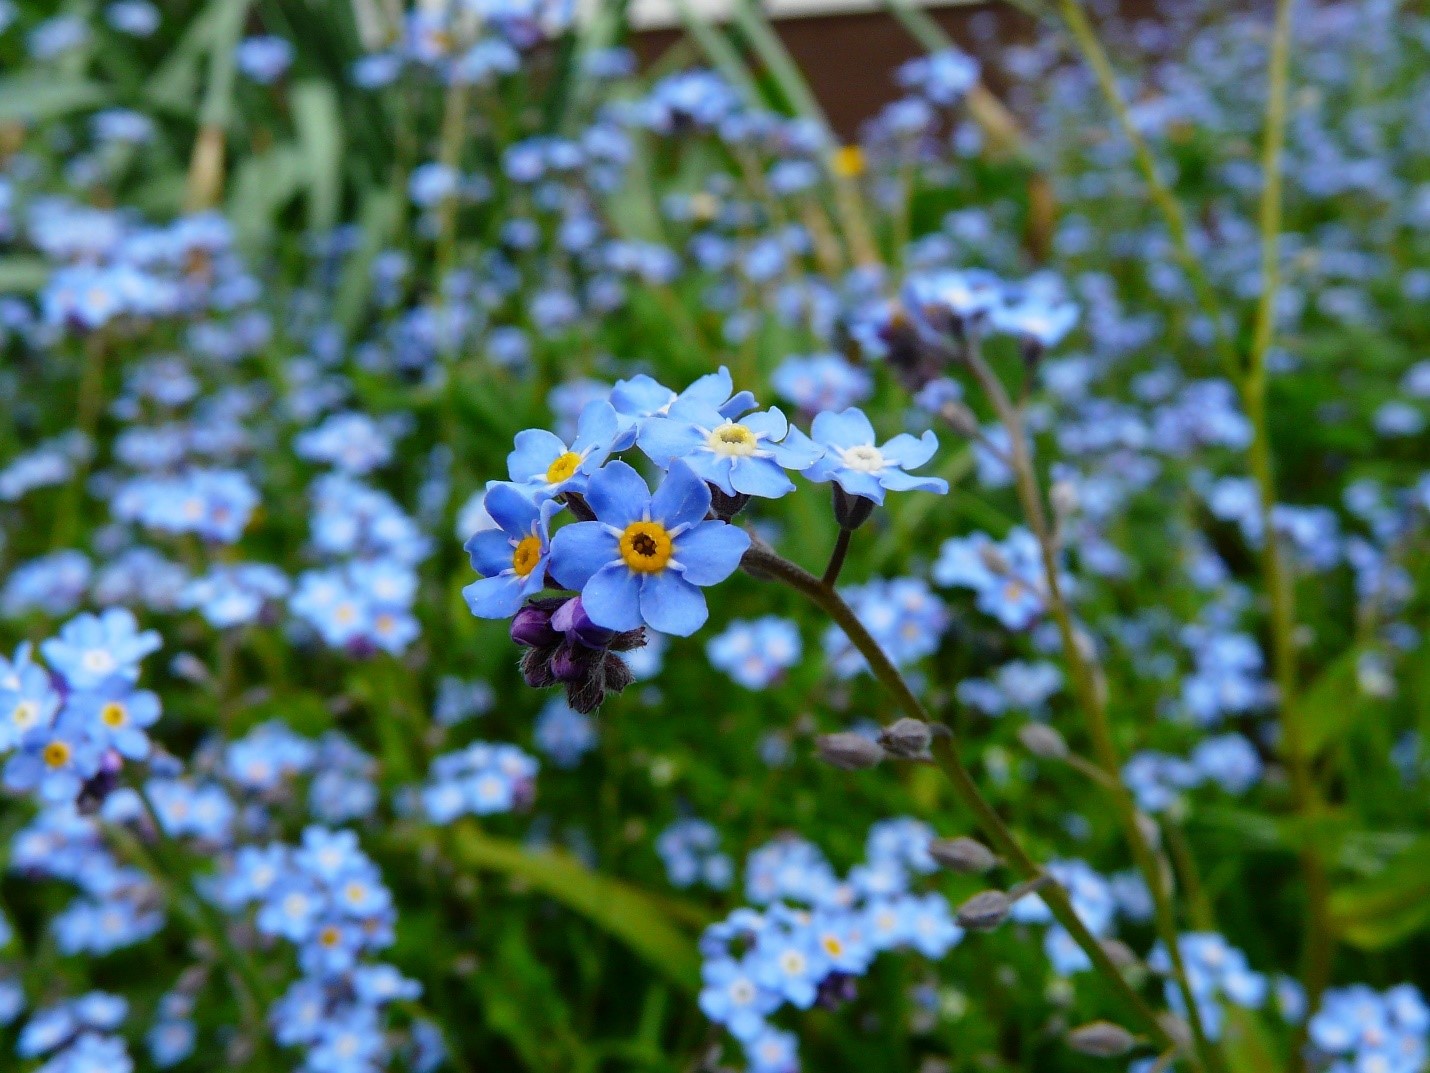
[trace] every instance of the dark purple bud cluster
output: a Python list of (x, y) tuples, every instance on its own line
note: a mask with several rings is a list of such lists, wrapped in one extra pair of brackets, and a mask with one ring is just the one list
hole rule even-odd
[(628, 631), (613, 631), (594, 624), (578, 597), (537, 599), (524, 607), (513, 618), (510, 634), (515, 642), (527, 649), (520, 663), (525, 682), (536, 689), (564, 685), (568, 702), (573, 709), (586, 715), (597, 709), (609, 693), (620, 693), (633, 682), (633, 674), (618, 653), (641, 648), (647, 643), (644, 627)]

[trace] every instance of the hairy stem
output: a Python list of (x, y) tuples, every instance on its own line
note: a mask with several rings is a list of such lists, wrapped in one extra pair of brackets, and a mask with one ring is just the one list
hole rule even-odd
[[(742, 566), (754, 576), (777, 580), (804, 595), (829, 615), (863, 656), (877, 680), (892, 694), (901, 709), (910, 717), (933, 725), (933, 718), (908, 683), (842, 597), (832, 587), (757, 541), (746, 554)], [(1027, 880), (1039, 880), (1046, 875), (983, 795), (955, 750), (952, 735), (936, 735), (931, 747), (935, 761), (963, 804), (974, 814), (981, 829), (997, 851)], [(1161, 1048), (1173, 1048), (1177, 1045), (1142, 997), (1133, 989), (1096, 938), (1077, 915), (1062, 885), (1050, 881), (1041, 893), (1050, 910), (1141, 1023), (1151, 1039)]]
[[(1270, 610), (1270, 627), (1273, 669), (1277, 687), (1282, 753), (1289, 774), (1293, 807), (1302, 819), (1317, 815), (1318, 795), (1298, 705), (1295, 642), (1295, 592), (1274, 529), (1275, 479), (1266, 402), (1268, 373), (1267, 360), (1275, 336), (1276, 302), (1280, 279), (1279, 241), (1282, 223), (1282, 163), (1286, 107), (1289, 86), (1290, 0), (1277, 0), (1268, 75), (1268, 100), (1261, 157), (1263, 184), (1259, 210), (1262, 287), (1254, 319), (1252, 345), (1241, 396), (1254, 432), (1248, 460), (1257, 487), (1262, 536), (1262, 569)], [(1330, 978), (1334, 939), (1329, 910), (1329, 885), (1326, 864), (1313, 838), (1302, 838), (1301, 855), (1307, 901), (1303, 946), (1303, 981), (1310, 1009), (1314, 1010)]]
[(850, 546), (853, 531), (840, 526), (836, 542), (825, 570), (820, 580), (823, 585), (832, 588), (836, 583), (842, 570)]
[(1009, 458), (1020, 503), (1039, 548), (1048, 609), (1056, 624), (1078, 705), (1083, 712), (1097, 763), (1104, 776), (1102, 784), (1112, 802), (1134, 860), (1152, 895), (1157, 932), (1168, 954), (1175, 983), (1185, 1005), (1199, 1065), (1210, 1073), (1224, 1068), (1220, 1053), (1207, 1036), (1180, 950), (1177, 918), (1167, 871), (1144, 833), (1134, 800), (1121, 778), (1121, 763), (1110, 722), (1104, 689), (1100, 687), (1089, 653), (1085, 652), (1061, 586), (1056, 539), (1043, 504), (1043, 493), (1029, 452), (1021, 407), (1014, 405), (997, 377), (983, 359), (975, 336), (969, 336), (961, 356), (993, 405), (1010, 438)]

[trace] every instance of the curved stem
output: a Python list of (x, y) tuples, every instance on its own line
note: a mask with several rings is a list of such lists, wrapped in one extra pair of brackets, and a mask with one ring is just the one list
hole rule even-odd
[(827, 566), (821, 578), (821, 584), (833, 588), (840, 575), (851, 543), (852, 531), (841, 526)]
[(1048, 609), (1056, 624), (1078, 704), (1086, 721), (1097, 764), (1104, 776), (1102, 784), (1112, 802), (1134, 860), (1152, 895), (1157, 931), (1168, 956), (1176, 986), (1186, 1009), (1199, 1066), (1211, 1072), (1224, 1068), (1220, 1053), (1207, 1035), (1181, 953), (1177, 920), (1168, 873), (1142, 830), (1135, 802), (1121, 778), (1121, 765), (1106, 704), (1105, 691), (1099, 687), (1094, 670), (1080, 640), (1061, 586), (1057, 544), (1043, 504), (1043, 496), (1029, 452), (1021, 408), (1014, 405), (995, 374), (982, 358), (976, 337), (969, 337), (961, 355), (992, 404), (1009, 437), (1009, 456), (1018, 497), (1039, 549)]
[[(933, 718), (901, 674), (842, 597), (831, 586), (757, 541), (745, 555), (742, 565), (751, 575), (777, 580), (804, 595), (829, 615), (863, 656), (877, 680), (888, 689), (907, 716), (933, 725)], [(981, 792), (955, 750), (952, 735), (936, 735), (931, 746), (934, 760), (964, 805), (974, 813), (980, 827), (995, 849), (1029, 881), (1046, 876)], [(1162, 1049), (1176, 1048), (1176, 1043), (1145, 1001), (1127, 981), (1098, 940), (1078, 916), (1061, 884), (1050, 882), (1042, 889), (1042, 897), (1055, 917), (1139, 1020), (1151, 1039)]]

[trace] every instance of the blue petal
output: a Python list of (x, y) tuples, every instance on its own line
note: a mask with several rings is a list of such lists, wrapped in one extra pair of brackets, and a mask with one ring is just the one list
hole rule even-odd
[(880, 449), (883, 455), (905, 469), (917, 468), (927, 462), (936, 452), (938, 445), (937, 436), (930, 430), (925, 432), (917, 439), (908, 433), (902, 433), (894, 437)]
[(765, 498), (779, 498), (794, 489), (794, 484), (775, 460), (763, 458), (743, 458), (733, 465), (729, 479), (733, 487), (733, 491)]
[(607, 401), (598, 399), (588, 403), (582, 411), (578, 421), (578, 432), (571, 448), (578, 453), (585, 453), (591, 449), (603, 449), (607, 452), (619, 431), (620, 423), (616, 410)]
[(466, 543), (465, 549), (469, 554), (472, 567), (484, 577), (493, 577), (512, 567), (513, 563), (513, 548), (509, 537), (500, 530), (487, 529), (474, 534)]
[(796, 427), (791, 427), (783, 442), (767, 445), (776, 460), (783, 467), (798, 471), (804, 471), (820, 458), (824, 450)]
[(750, 546), (750, 536), (741, 528), (720, 521), (707, 521), (676, 537), (674, 548), (675, 559), (684, 569), (684, 577), (694, 584), (703, 586), (717, 583), (726, 579), (738, 568), (741, 558)]
[(703, 441), (699, 430), (687, 421), (658, 416), (647, 421), (640, 431), (638, 442), (641, 450), (655, 463), (663, 468), (668, 467), (672, 461), (690, 454)]
[(651, 497), (646, 483), (630, 465), (619, 460), (610, 463), (591, 476), (586, 493), (587, 502), (601, 521), (618, 528), (623, 528), (642, 517)]
[(627, 380), (618, 381), (611, 390), (610, 400), (617, 412), (635, 417), (646, 417), (663, 409), (676, 398), (676, 393), (643, 372)]
[(678, 636), (690, 636), (707, 620), (708, 610), (704, 596), (698, 589), (675, 572), (668, 570), (647, 576), (640, 589), (639, 604), (640, 614), (648, 625), (661, 632)]
[(580, 590), (593, 575), (609, 563), (619, 560), (619, 551), (616, 540), (600, 522), (577, 522), (560, 529), (552, 538), (549, 570), (557, 582), (570, 589)]
[(913, 475), (898, 470), (890, 469), (880, 475), (879, 480), (884, 488), (895, 491), (907, 491), (912, 490), (932, 492), (939, 494), (947, 494), (948, 484), (943, 478)]
[(597, 571), (581, 589), (582, 605), (593, 622), (600, 626), (614, 630), (632, 630), (642, 625), (640, 606), (641, 581), (622, 563), (616, 563)]
[(719, 411), (724, 417), (732, 419), (756, 407), (758, 402), (752, 392), (745, 390), (734, 395), (726, 402), (719, 406)]
[(878, 504), (884, 504), (884, 488), (880, 483), (880, 479), (871, 473), (842, 468), (833, 474), (834, 478), (847, 493), (869, 499)]
[(684, 461), (676, 460), (671, 465), (664, 480), (651, 498), (650, 505), (651, 517), (672, 529), (682, 525), (693, 525), (705, 517), (710, 507), (711, 495), (708, 486)]
[(719, 408), (729, 399), (733, 388), (733, 382), (727, 367), (721, 366), (718, 370), (700, 377), (679, 394), (681, 400), (687, 399), (702, 402), (709, 406)]
[(720, 455), (710, 451), (699, 451), (682, 460), (703, 480), (715, 485), (729, 495), (734, 495), (736, 490), (731, 481), (731, 474), (735, 459), (728, 456)]
[(462, 589), (462, 597), (466, 599), (466, 605), (477, 618), (511, 618), (522, 604), (521, 578), (509, 573), (505, 578), (483, 578)]
[(509, 453), (507, 460), (509, 475), (514, 482), (526, 482), (537, 476), (543, 477), (553, 461), (567, 450), (566, 445), (552, 433), (541, 429), (526, 429), (517, 434), (514, 441), (514, 450)]
[(875, 439), (875, 433), (866, 415), (857, 408), (852, 407), (838, 413), (827, 411), (816, 415), (812, 424), (812, 437), (822, 445), (844, 448), (873, 444)]
[(773, 441), (783, 440), (789, 429), (788, 421), (777, 407), (772, 407), (766, 411), (748, 414), (738, 422), (756, 433), (763, 434)]
[(533, 524), (539, 516), (540, 508), (511, 483), (489, 482), (483, 505), (492, 518), (508, 536), (520, 539), (530, 534)]

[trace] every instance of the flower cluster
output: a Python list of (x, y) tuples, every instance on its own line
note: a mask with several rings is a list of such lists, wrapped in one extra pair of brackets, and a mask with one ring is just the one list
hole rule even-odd
[[(1182, 934), (1177, 942), (1202, 1024), (1209, 1038), (1220, 1039), (1223, 1023), (1222, 1001), (1244, 1008), (1259, 1008), (1265, 1003), (1270, 990), (1267, 977), (1252, 970), (1244, 954), (1216, 932)], [(1147, 959), (1150, 968), (1168, 975), (1163, 989), (1169, 1006), (1183, 1016), (1188, 1015), (1176, 981), (1171, 978), (1172, 965), (1166, 949), (1158, 945)]]
[(700, 996), (700, 1007), (710, 1019), (726, 1028), (743, 1046), (752, 1073), (787, 1073), (798, 1068), (796, 1037), (771, 1025), (770, 1019), (783, 1005), (806, 1010), (817, 1003), (834, 1007), (853, 997), (854, 984), (881, 952), (909, 948), (936, 960), (959, 942), (963, 935), (942, 895), (914, 893), (915, 880), (936, 870), (927, 846), (933, 835), (925, 825), (911, 820), (890, 820), (874, 826), (868, 836), (865, 860), (841, 880), (817, 848), (804, 840), (786, 839), (754, 851), (746, 866), (747, 897), (762, 909), (740, 909), (706, 930), (701, 942), (704, 987)]
[(123, 1038), (115, 1033), (128, 1017), (128, 1003), (121, 997), (100, 991), (92, 991), (76, 999), (61, 1002), (36, 1010), (19, 1034), (16, 1051), (21, 1058), (46, 1058), (41, 1068), (46, 1073), (131, 1073), (134, 1067)]
[(488, 815), (525, 808), (534, 800), (538, 762), (516, 746), (476, 741), (462, 750), (440, 756), (434, 760), (428, 780), (421, 792), (422, 805), (427, 816), (433, 823), (446, 824), (465, 814)]
[(709, 823), (695, 818), (685, 818), (670, 824), (655, 839), (655, 849), (665, 866), (669, 880), (675, 887), (686, 888), (701, 885), (717, 890), (726, 890), (733, 880), (733, 867), (729, 856), (720, 850), (719, 831)]
[(309, 826), (297, 847), (278, 843), (240, 847), (217, 884), (216, 897), (232, 910), (252, 906), (258, 932), (295, 945), (302, 974), (270, 1011), (274, 1034), (280, 1044), (304, 1048), (304, 1070), (325, 1073), (330, 1070), (376, 1071), (385, 1065), (387, 1047), (382, 1028), (382, 1009), (395, 1000), (416, 998), (421, 988), (388, 964), (366, 960), (392, 944), (395, 915), (391, 896), (373, 862), (361, 851), (354, 832)]
[(11, 662), (0, 660), (0, 752), (12, 752), (4, 770), (4, 785), (12, 791), (33, 792), (46, 803), (82, 803), (86, 789), (97, 801), (117, 778), (125, 760), (141, 760), (149, 754), (150, 744), (146, 731), (160, 716), (158, 696), (136, 687), (140, 661), (160, 646), (158, 634), (140, 630), (131, 612), (113, 608), (99, 616), (84, 614), (68, 622), (57, 635), (39, 646), (50, 669), (35, 662), (29, 645), (22, 645)]
[(1328, 990), (1323, 996), (1321, 1006), (1309, 1022), (1308, 1034), (1315, 1051), (1328, 1060), (1328, 1073), (1374, 1070), (1378, 1073), (1418, 1073), (1430, 1058), (1430, 1010), (1421, 994), (1413, 985), (1403, 984), (1379, 993), (1363, 985)]
[[(759, 411), (749, 393), (735, 394), (729, 372), (723, 368), (678, 393), (643, 375), (615, 384), (606, 398), (585, 403), (570, 443), (543, 429), (520, 432), (508, 461), (510, 481), (489, 484), (483, 504), (494, 525), (473, 535), (466, 545), (480, 579), (463, 590), (473, 614), (485, 617), (514, 617), (512, 637), (530, 649), (523, 670), (531, 685), (566, 683), (573, 707), (588, 712), (606, 692), (625, 688), (625, 676), (607, 661), (613, 638), (647, 628), (684, 637), (703, 625), (709, 612), (701, 588), (722, 582), (737, 569), (751, 542), (749, 535), (729, 522), (753, 498), (779, 498), (795, 488), (788, 472), (839, 484), (839, 502), (882, 503), (886, 490), (947, 491), (945, 481), (907, 473), (930, 459), (937, 445), (931, 432), (918, 439), (903, 433), (880, 445), (868, 418), (856, 409), (815, 414), (811, 436), (792, 426), (778, 409)], [(665, 475), (654, 492), (634, 468), (611, 456), (636, 445)], [(526, 602), (554, 584), (579, 592), (579, 603)], [(566, 509), (578, 519), (553, 531), (553, 522)]]

